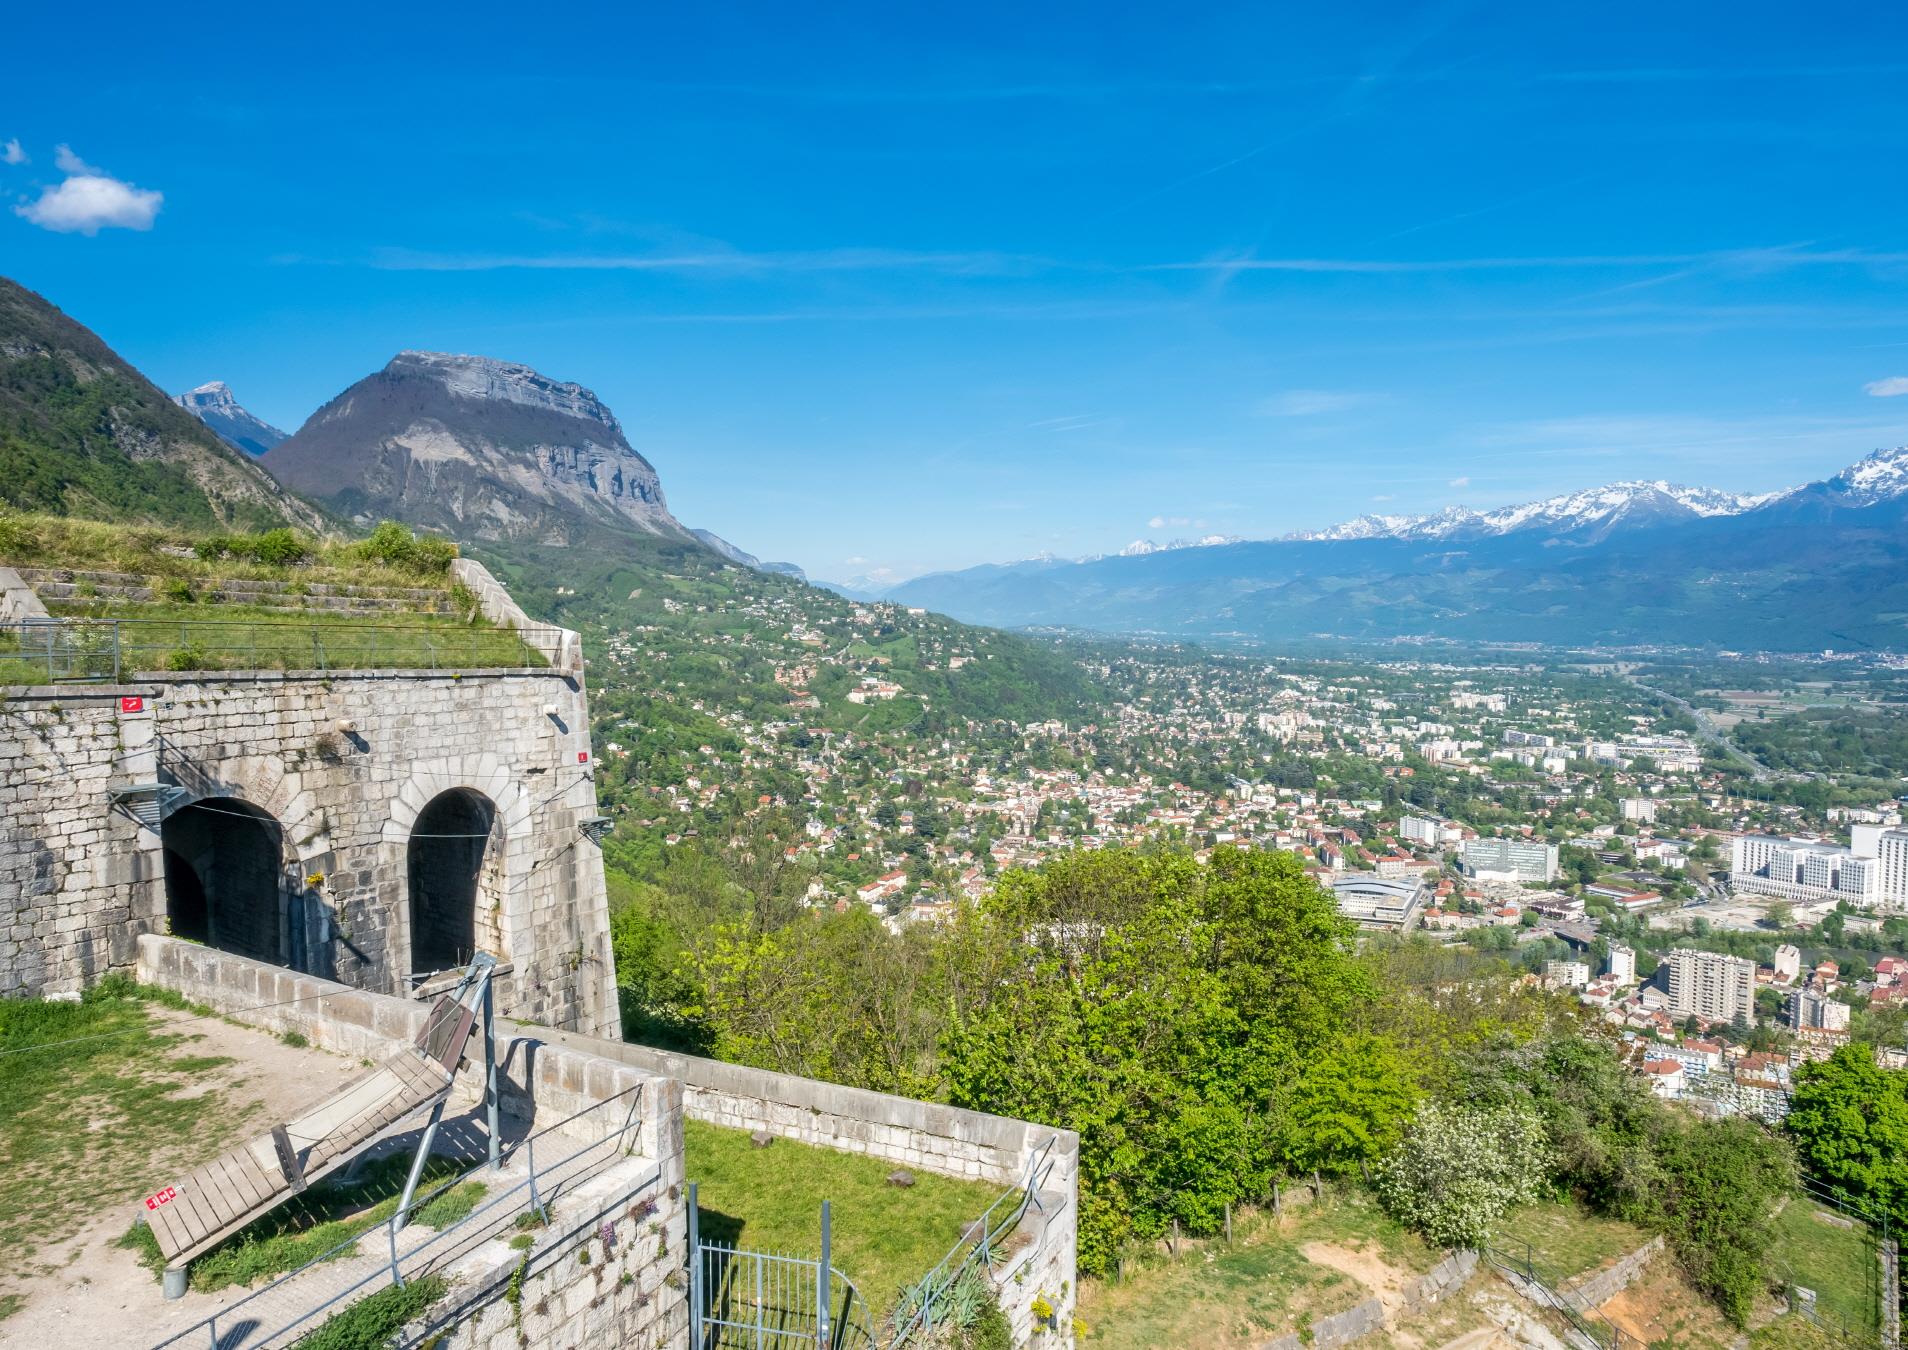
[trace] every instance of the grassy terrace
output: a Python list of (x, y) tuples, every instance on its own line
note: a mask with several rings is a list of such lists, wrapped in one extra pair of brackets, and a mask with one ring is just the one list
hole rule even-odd
[(1527, 1256), (1536, 1270), (1550, 1283), (1559, 1284), (1609, 1266), (1648, 1242), (1653, 1234), (1633, 1225), (1593, 1213), (1577, 1203), (1529, 1205), (1508, 1216), (1491, 1239), (1491, 1244), (1515, 1259)]
[(1799, 1196), (1789, 1199), (1776, 1219), (1771, 1266), (1781, 1277), (1815, 1291), (1817, 1315), (1833, 1327), (1845, 1327), (1852, 1336), (1879, 1339), (1882, 1298), (1878, 1250), (1872, 1231), (1867, 1226), (1845, 1220), (1829, 1208)]
[(448, 579), (455, 545), (389, 524), (367, 538), (349, 543), (315, 540), (284, 529), (260, 535), (206, 536), (45, 516), (0, 514), (0, 563), (36, 574), (50, 614), (67, 621), (51, 633), (31, 628), (0, 630), (0, 683), (37, 684), (154, 671), (521, 667), (547, 664), (547, 656), (478, 615), (475, 600)]
[(684, 1120), (687, 1178), (699, 1184), (700, 1223), (705, 1240), (730, 1242), (744, 1248), (812, 1257), (819, 1252), (820, 1202), (831, 1201), (833, 1265), (853, 1280), (877, 1319), (892, 1308), (900, 1291), (925, 1275), (1004, 1188), (995, 1184), (963, 1182), (915, 1170), (913, 1187), (896, 1188), (885, 1181), (895, 1166), (880, 1159), (779, 1139), (765, 1148), (754, 1148), (748, 1132)]

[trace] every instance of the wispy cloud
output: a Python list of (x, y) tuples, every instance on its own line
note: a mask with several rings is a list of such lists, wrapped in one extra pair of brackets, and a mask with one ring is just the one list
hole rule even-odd
[(1312, 389), (1286, 390), (1260, 403), (1259, 412), (1263, 415), (1285, 417), (1307, 417), (1345, 411), (1371, 401), (1371, 396), (1362, 392)]
[(29, 160), (20, 142), (16, 137), (0, 144), (0, 162), (10, 166), (24, 164)]
[(81, 160), (67, 145), (59, 145), (55, 157), (56, 166), (68, 176), (59, 183), (44, 188), (37, 199), (14, 207), (15, 214), (35, 225), (53, 232), (92, 235), (105, 228), (121, 228), (142, 231), (150, 229), (163, 204), (163, 193), (143, 189), (113, 177)]
[(927, 271), (976, 275), (1009, 275), (1059, 266), (1055, 260), (991, 252), (915, 251), (878, 248), (846, 247), (826, 250), (752, 253), (719, 247), (690, 252), (618, 254), (450, 254), (398, 249), (378, 250), (364, 264), (381, 271), (474, 272), (513, 270), (666, 272), (794, 273), (885, 271)]
[(1839, 265), (1866, 266), (1899, 266), (1908, 263), (1908, 253), (1851, 249), (1812, 250), (1800, 247), (1782, 246), (1688, 253), (1662, 253), (1501, 256), (1431, 259), (1375, 259), (1296, 257), (1216, 256), (1200, 260), (1145, 264), (1135, 270), (1150, 271), (1275, 272), (1337, 274), (1400, 274), (1545, 269), (1599, 269), (1712, 264), (1731, 265), (1749, 271), (1777, 271), (1793, 267)]
[(1863, 386), (1866, 393), (1871, 396), (1883, 398), (1902, 396), (1908, 396), (1908, 376), (1892, 376), (1870, 382)]
[(1104, 426), (1113, 425), (1118, 419), (1097, 415), (1074, 415), (1043, 419), (1027, 424), (1028, 430), (1045, 430), (1058, 433), (1078, 431)]
[(1459, 476), (1448, 480), (1447, 487), (1458, 489), (1469, 487), (1472, 479), (1468, 476)]

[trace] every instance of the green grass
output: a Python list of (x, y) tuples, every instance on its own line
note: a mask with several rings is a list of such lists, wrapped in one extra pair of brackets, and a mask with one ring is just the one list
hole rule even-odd
[(252, 1113), (234, 1109), (226, 1093), (215, 1087), (192, 1096), (180, 1095), (227, 1061), (218, 1057), (184, 1054), (195, 1038), (158, 1029), (149, 1006), (124, 978), (108, 978), (75, 1003), (19, 999), (0, 1000), (0, 1244), (17, 1262), (30, 1266), (48, 1248), (68, 1237), (79, 1222), (109, 1206), (134, 1204), (143, 1187), (163, 1180), (167, 1172), (202, 1161), (233, 1139)]
[(750, 1249), (810, 1256), (819, 1254), (820, 1202), (831, 1201), (833, 1265), (854, 1282), (877, 1319), (892, 1307), (900, 1290), (921, 1278), (961, 1236), (962, 1230), (1006, 1189), (996, 1184), (958, 1181), (913, 1169), (915, 1185), (900, 1189), (885, 1182), (895, 1164), (865, 1156), (778, 1139), (766, 1148), (754, 1148), (748, 1132), (684, 1120), (687, 1178), (699, 1184), (702, 1236)]
[(388, 1286), (335, 1315), (293, 1344), (296, 1350), (385, 1350), (403, 1326), (426, 1313), (450, 1288), (444, 1276), (430, 1275), (401, 1286)]
[[(167, 602), (131, 605), (91, 602), (50, 606), (57, 616), (115, 620), (121, 672), (150, 671), (419, 668), (480, 669), (544, 664), (544, 657), (525, 646), (514, 631), (457, 616), (414, 614), (375, 619), (316, 610), (298, 614), (259, 606)], [(0, 683), (33, 684), (59, 679), (110, 676), (114, 667), (115, 627), (100, 623), (62, 632), (50, 664), (43, 638), (0, 633)]]
[(1833, 1210), (1799, 1196), (1789, 1199), (1775, 1221), (1770, 1267), (1777, 1276), (1816, 1291), (1818, 1315), (1835, 1325), (1846, 1324), (1852, 1332), (1872, 1337), (1880, 1334), (1879, 1259), (1873, 1234), (1864, 1224), (1841, 1227)]
[[(331, 1252), (331, 1260), (351, 1255), (355, 1248), (332, 1249), (386, 1222), (396, 1210), (411, 1160), (409, 1154), (393, 1154), (369, 1165), (360, 1179), (349, 1184), (316, 1186), (282, 1205), (191, 1264), (189, 1282), (194, 1291), (210, 1292), (236, 1285), (247, 1286), (297, 1268)], [(413, 1222), (441, 1229), (469, 1215), (487, 1191), (481, 1182), (465, 1182), (438, 1195), (415, 1211)], [(157, 1273), (165, 1266), (156, 1239), (147, 1226), (136, 1223), (119, 1241), (120, 1246), (138, 1252), (141, 1262)], [(463, 1165), (444, 1159), (433, 1159), (426, 1165), (420, 1194), (463, 1170)]]
[(1403, 1281), (1429, 1270), (1442, 1255), (1394, 1222), (1361, 1193), (1328, 1190), (1322, 1205), (1290, 1206), (1281, 1220), (1268, 1213), (1236, 1214), (1232, 1246), (1218, 1240), (1183, 1243), (1177, 1256), (1161, 1254), (1129, 1259), (1123, 1281), (1083, 1280), (1076, 1314), (1090, 1328), (1082, 1346), (1112, 1350), (1144, 1350), (1165, 1345), (1181, 1350), (1229, 1350), (1258, 1345), (1284, 1332), (1301, 1333), (1319, 1318), (1343, 1311), (1376, 1292), (1355, 1276), (1305, 1254), (1307, 1244), (1319, 1243), (1392, 1270)]
[(1644, 1229), (1596, 1214), (1575, 1203), (1529, 1205), (1506, 1217), (1490, 1243), (1516, 1258), (1527, 1254), (1538, 1272), (1552, 1285), (1604, 1268), (1648, 1242), (1652, 1235)]

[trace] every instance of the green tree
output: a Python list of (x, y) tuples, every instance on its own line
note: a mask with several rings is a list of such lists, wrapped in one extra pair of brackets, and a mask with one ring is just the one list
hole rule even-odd
[(1756, 1297), (1768, 1283), (1764, 1263), (1772, 1238), (1771, 1216), (1775, 1202), (1795, 1188), (1795, 1163), (1786, 1143), (1745, 1118), (1701, 1122), (1668, 1132), (1657, 1142), (1656, 1155), (1660, 1185), (1656, 1201), (1670, 1243), (1692, 1284), (1711, 1297), (1738, 1326), (1746, 1326)]
[(1295, 1172), (1349, 1173), (1373, 1162), (1394, 1147), (1416, 1103), (1415, 1074), (1390, 1042), (1369, 1034), (1353, 1034), (1334, 1044), (1305, 1070), (1289, 1103), (1284, 1157)]
[(1908, 1072), (1880, 1069), (1868, 1044), (1855, 1042), (1839, 1047), (1827, 1061), (1807, 1064), (1798, 1070), (1786, 1128), (1796, 1142), (1803, 1167), (1852, 1208), (1891, 1215), (1897, 1224), (1908, 1220)]

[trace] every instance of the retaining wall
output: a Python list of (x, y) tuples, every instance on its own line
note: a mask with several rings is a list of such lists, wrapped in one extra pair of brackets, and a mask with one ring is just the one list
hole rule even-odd
[(1628, 1287), (1665, 1248), (1665, 1239), (1659, 1234), (1611, 1266), (1582, 1278), (1565, 1282), (1559, 1289), (1559, 1293), (1581, 1312), (1592, 1312)]

